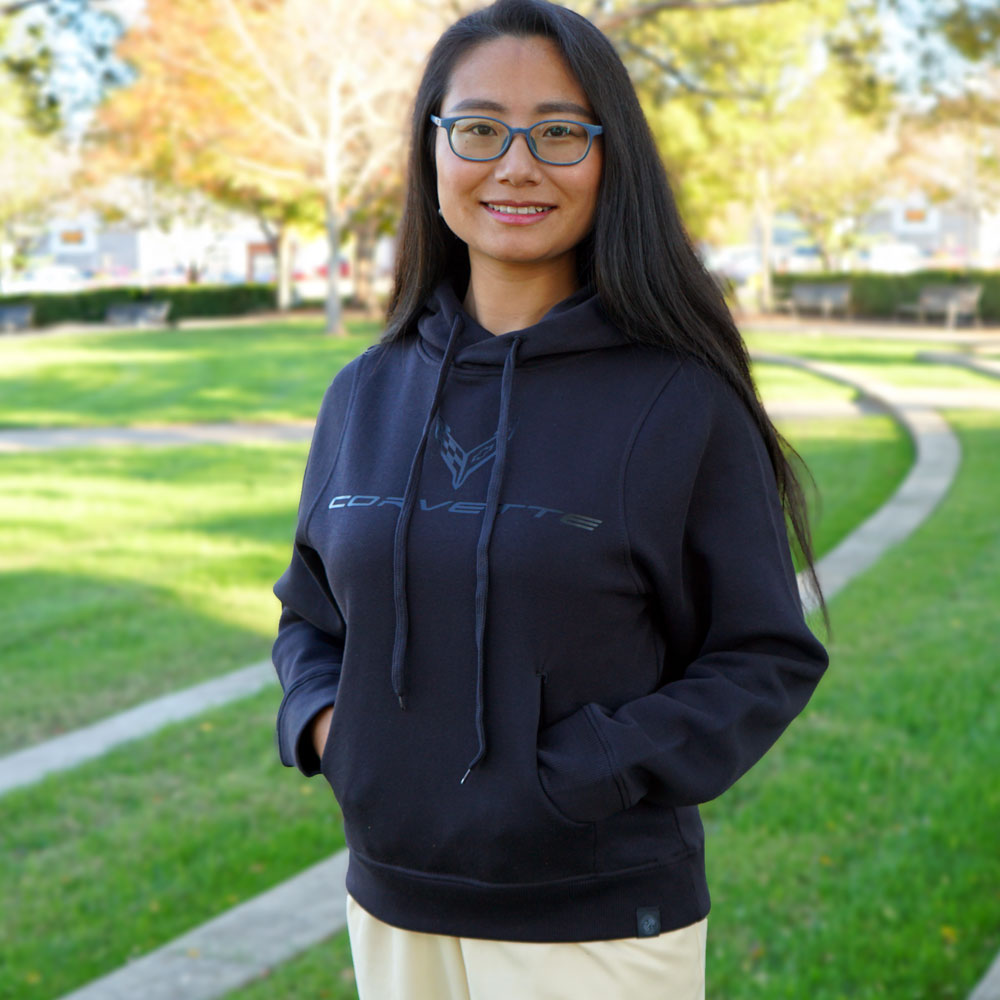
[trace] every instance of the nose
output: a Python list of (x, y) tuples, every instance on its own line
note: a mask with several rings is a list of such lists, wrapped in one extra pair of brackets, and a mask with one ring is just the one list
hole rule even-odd
[(512, 143), (502, 157), (495, 161), (495, 175), (497, 179), (515, 185), (531, 183), (537, 183), (541, 178), (541, 173), (539, 161), (533, 155), (528, 145), (527, 138), (523, 133), (514, 136)]

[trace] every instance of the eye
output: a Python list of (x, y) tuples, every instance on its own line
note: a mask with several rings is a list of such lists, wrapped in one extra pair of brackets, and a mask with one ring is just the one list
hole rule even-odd
[(551, 124), (545, 130), (544, 135), (548, 138), (563, 138), (573, 134), (571, 129), (568, 125), (562, 124)]
[(482, 138), (494, 136), (498, 134), (496, 129), (492, 123), (484, 120), (466, 119), (459, 121), (456, 125), (456, 131), (460, 133), (476, 137)]

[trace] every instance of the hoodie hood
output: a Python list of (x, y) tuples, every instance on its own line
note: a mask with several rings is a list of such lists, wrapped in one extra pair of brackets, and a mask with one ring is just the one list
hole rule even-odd
[(513, 340), (518, 338), (517, 362), (519, 367), (531, 361), (557, 355), (577, 353), (605, 347), (619, 347), (629, 341), (606, 317), (593, 286), (586, 286), (554, 306), (535, 325), (500, 335), (489, 332), (468, 315), (450, 283), (438, 285), (418, 323), (419, 337), (433, 358), (440, 361), (444, 357), (456, 320), (462, 324), (456, 343), (453, 363), (462, 366), (504, 367)]

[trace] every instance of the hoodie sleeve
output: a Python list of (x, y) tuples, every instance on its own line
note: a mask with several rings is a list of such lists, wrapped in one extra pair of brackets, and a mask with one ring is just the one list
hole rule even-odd
[(698, 805), (719, 796), (764, 755), (807, 702), (827, 665), (827, 653), (805, 624), (782, 511), (770, 462), (761, 435), (744, 405), (721, 379), (697, 364), (687, 363), (661, 393), (648, 412), (629, 457), (623, 482), (626, 529), (636, 576), (651, 605), (651, 617), (663, 627), (670, 680), (653, 692), (612, 709), (592, 702), (544, 730), (539, 737), (539, 778), (553, 801), (569, 818), (594, 822), (646, 800), (668, 806)]
[(277, 714), (277, 740), (280, 759), (287, 766), (297, 766), (307, 777), (319, 772), (319, 760), (308, 736), (308, 727), (316, 714), (336, 701), (344, 644), (345, 624), (329, 586), (320, 556), (310, 544), (308, 536), (309, 518), (331, 473), (348, 416), (358, 361), (344, 367), (329, 387), (320, 408), (305, 471), (291, 561), (273, 589), (282, 606), (272, 658), (284, 695)]

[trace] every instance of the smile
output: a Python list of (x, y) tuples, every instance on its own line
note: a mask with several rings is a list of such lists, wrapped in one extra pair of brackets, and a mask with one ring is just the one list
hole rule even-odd
[(483, 203), (485, 208), (496, 218), (505, 221), (524, 223), (544, 217), (554, 211), (555, 206), (537, 205), (516, 205), (492, 203)]

